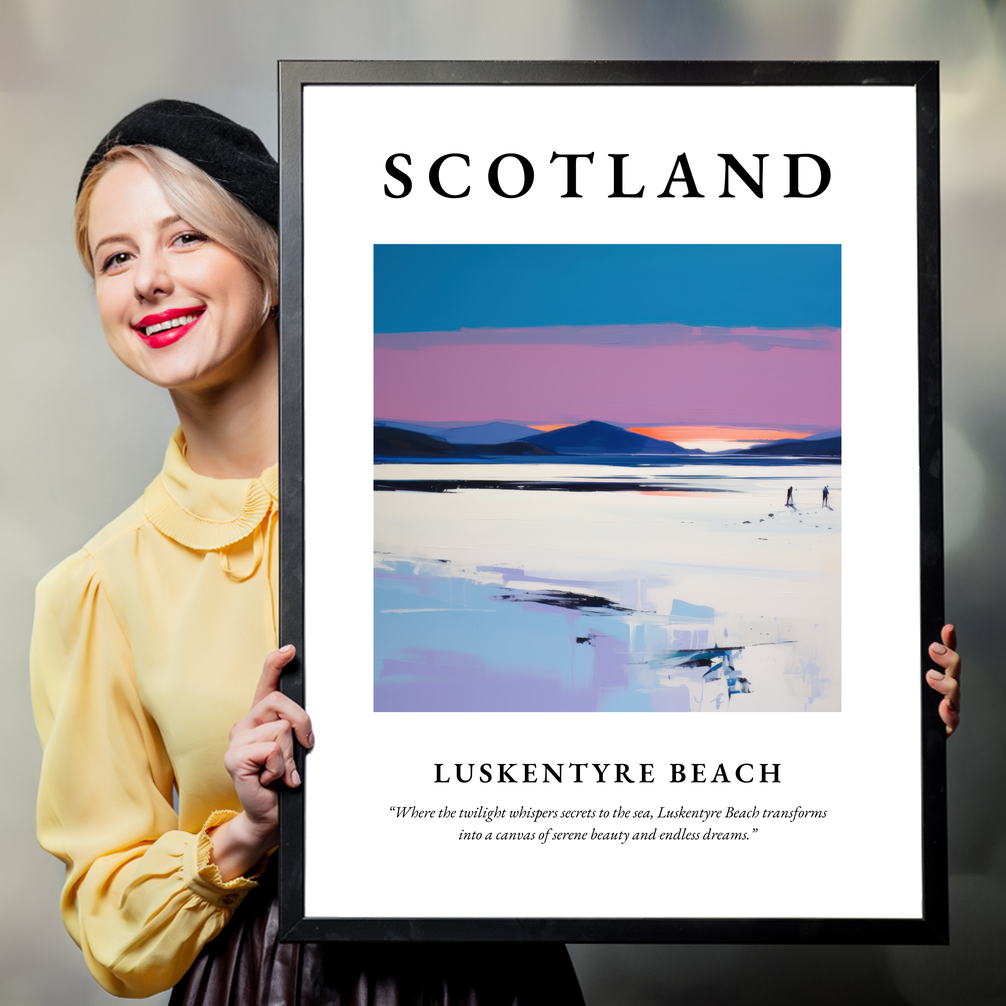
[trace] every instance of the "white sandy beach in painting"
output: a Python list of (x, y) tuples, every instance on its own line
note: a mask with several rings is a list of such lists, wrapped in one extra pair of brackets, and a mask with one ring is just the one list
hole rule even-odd
[[(841, 466), (834, 464), (730, 464), (705, 461), (652, 467), (563, 464), (507, 465), (382, 464), (374, 477), (384, 481), (487, 480), (518, 483), (528, 488), (458, 488), (445, 492), (384, 491), (375, 493), (375, 566), (471, 585), (474, 595), (466, 598), (456, 589), (437, 611), (468, 611), (479, 587), (504, 588), (529, 601), (557, 590), (610, 600), (625, 628), (624, 659), (631, 685), (656, 697), (652, 708), (684, 708), (655, 702), (669, 688), (690, 689), (692, 711), (827, 711), (840, 709)], [(728, 667), (744, 685), (718, 687), (667, 665), (667, 652), (706, 648), (734, 648)], [(533, 483), (569, 486), (578, 483), (645, 484), (629, 491), (535, 491)], [(419, 599), (393, 608), (395, 619), (437, 618), (436, 612)], [(788, 488), (793, 487), (794, 506), (785, 506)], [(824, 485), (829, 487), (827, 506), (821, 505)]]

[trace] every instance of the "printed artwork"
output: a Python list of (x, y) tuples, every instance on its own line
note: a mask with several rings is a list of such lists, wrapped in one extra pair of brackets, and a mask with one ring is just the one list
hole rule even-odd
[(841, 410), (841, 248), (835, 245), (379, 245), (374, 247), (374, 707), (376, 711), (614, 711), (673, 712), (833, 711), (840, 708)]

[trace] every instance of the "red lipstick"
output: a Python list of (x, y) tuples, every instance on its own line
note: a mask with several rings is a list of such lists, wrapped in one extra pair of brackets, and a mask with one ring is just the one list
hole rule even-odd
[[(205, 306), (194, 306), (192, 307), (171, 309), (145, 316), (132, 326), (135, 333), (151, 348), (161, 348), (178, 341), (192, 329), (205, 310)], [(182, 319), (190, 319), (182, 324), (177, 323)]]

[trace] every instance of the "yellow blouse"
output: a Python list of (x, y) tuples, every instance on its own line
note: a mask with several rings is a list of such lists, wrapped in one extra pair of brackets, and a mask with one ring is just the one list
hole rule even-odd
[(278, 470), (274, 465), (255, 480), (218, 480), (194, 474), (185, 461), (181, 430), (171, 438), (163, 469), (138, 502), (45, 577), (38, 586), (31, 654), (32, 695), (36, 722), (44, 750), (37, 814), (39, 842), (67, 865), (61, 904), (65, 926), (83, 951), (89, 969), (103, 988), (119, 996), (144, 997), (171, 987), (183, 976), (204, 944), (217, 935), (255, 881), (242, 877), (226, 883), (209, 859), (211, 845), (205, 831), (241, 810), (223, 761), (230, 727), (248, 712), (265, 655), (276, 646), (278, 585), (277, 526)]

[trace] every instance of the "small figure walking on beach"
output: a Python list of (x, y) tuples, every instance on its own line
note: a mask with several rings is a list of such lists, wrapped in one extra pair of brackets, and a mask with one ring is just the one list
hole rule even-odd
[(787, 491), (786, 500), (785, 506), (790, 507), (795, 507), (793, 499), (793, 488), (794, 487), (790, 486)]
[(827, 485), (823, 487), (822, 500), (822, 508), (827, 508), (829, 505), (829, 489)]

